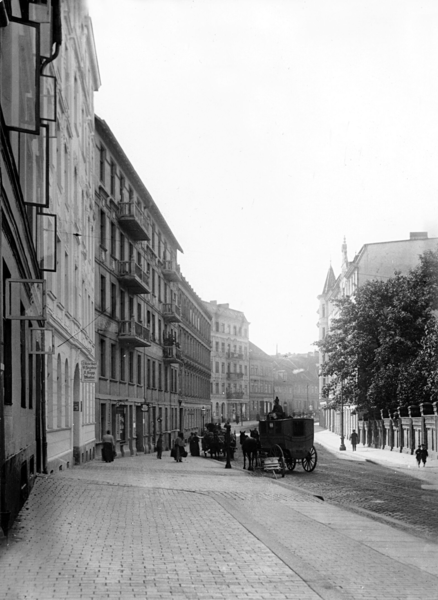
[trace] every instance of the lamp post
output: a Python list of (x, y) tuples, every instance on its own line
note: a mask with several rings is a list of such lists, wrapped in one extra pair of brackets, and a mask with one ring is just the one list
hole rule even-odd
[(202, 406), (201, 410), (202, 420), (202, 435), (204, 435), (204, 427), (205, 411), (206, 411), (205, 406)]
[(345, 451), (346, 447), (344, 441), (344, 415), (343, 394), (343, 380), (341, 377), (341, 443), (339, 449), (341, 451)]
[(231, 435), (230, 431), (231, 429), (231, 425), (228, 419), (228, 421), (225, 425), (226, 431), (225, 435), (226, 447), (226, 463), (225, 468), (227, 469), (231, 469), (232, 467), (230, 461), (230, 447)]
[(183, 402), (181, 398), (179, 400), (178, 398), (179, 410), (179, 431), (183, 432), (183, 420), (184, 422), (183, 415), (183, 410), (182, 406)]

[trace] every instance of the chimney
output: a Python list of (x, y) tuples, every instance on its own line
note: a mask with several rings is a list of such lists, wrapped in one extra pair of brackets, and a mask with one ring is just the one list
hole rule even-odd
[(410, 232), (410, 240), (417, 240), (424, 239), (428, 239), (428, 233), (426, 232)]

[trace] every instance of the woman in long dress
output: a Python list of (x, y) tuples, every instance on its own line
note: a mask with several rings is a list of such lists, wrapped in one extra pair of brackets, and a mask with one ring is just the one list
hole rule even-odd
[(114, 439), (109, 430), (102, 436), (103, 445), (102, 452), (102, 457), (105, 462), (113, 462), (114, 459), (115, 445)]

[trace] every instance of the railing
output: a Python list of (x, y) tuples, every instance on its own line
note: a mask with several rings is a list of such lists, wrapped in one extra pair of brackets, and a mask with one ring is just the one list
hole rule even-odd
[(127, 339), (131, 340), (135, 343), (136, 339), (138, 341), (144, 342), (144, 345), (150, 345), (150, 330), (134, 319), (129, 320), (125, 320), (120, 322), (119, 327), (119, 338), (123, 340), (123, 339)]
[(243, 353), (239, 353), (227, 351), (226, 356), (226, 358), (231, 359), (236, 359), (243, 360)]
[(141, 205), (133, 201), (126, 202), (121, 202), (119, 205), (119, 209), (118, 216), (122, 223), (128, 221), (132, 220), (139, 224), (146, 234), (148, 239), (150, 239), (150, 219), (146, 215)]
[(236, 380), (243, 379), (244, 375), (243, 373), (239, 372), (228, 372), (226, 373), (227, 379), (234, 380)]
[(150, 275), (142, 269), (140, 265), (133, 260), (129, 261), (119, 261), (119, 266), (118, 273), (120, 277), (128, 276), (129, 277), (136, 277), (142, 282), (149, 288), (150, 284)]
[(181, 317), (181, 310), (179, 306), (173, 303), (162, 304), (162, 312), (164, 317), (176, 316), (179, 320)]
[(178, 347), (174, 346), (164, 346), (163, 349), (163, 358), (166, 360), (171, 360), (180, 361), (182, 360), (182, 356), (181, 351)]
[(244, 391), (234, 392), (227, 391), (226, 394), (226, 398), (229, 399), (242, 399), (244, 396)]

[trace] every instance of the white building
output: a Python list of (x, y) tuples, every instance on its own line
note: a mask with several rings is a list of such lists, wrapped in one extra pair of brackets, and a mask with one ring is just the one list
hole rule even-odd
[(45, 393), (47, 436), (48, 471), (65, 468), (94, 458), (95, 427), (94, 384), (81, 382), (81, 366), (83, 361), (93, 362), (95, 358), (94, 327), (94, 244), (95, 226), (94, 203), (94, 114), (93, 93), (101, 86), (91, 22), (84, 0), (61, 2), (62, 42), (57, 60), (51, 63), (45, 73), (56, 80), (56, 122), (50, 123), (50, 160), (49, 164), (50, 204), (47, 212), (57, 215), (56, 259), (56, 271), (47, 273), (48, 326), (54, 330), (55, 354), (47, 356)]

